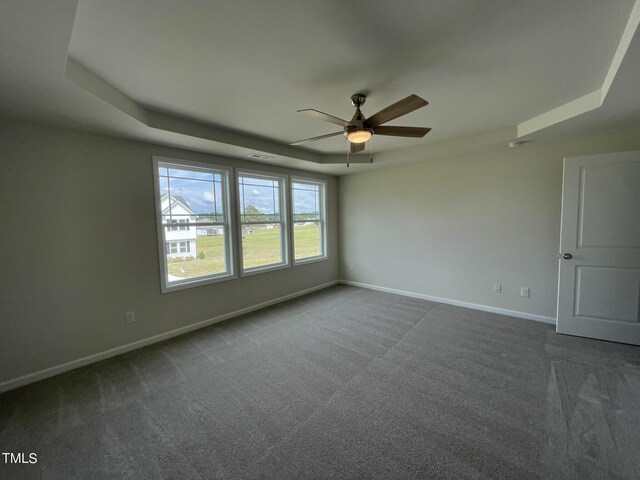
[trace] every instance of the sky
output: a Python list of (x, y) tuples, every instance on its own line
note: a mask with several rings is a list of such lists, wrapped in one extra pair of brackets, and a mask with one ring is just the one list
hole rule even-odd
[[(223, 213), (222, 190), (222, 179), (221, 174), (188, 170), (159, 168), (161, 194), (168, 193), (170, 186), (171, 196), (181, 196), (188, 202), (191, 209), (196, 213), (200, 214), (214, 212)], [(240, 177), (240, 207), (242, 212), (247, 205), (254, 205), (262, 214), (272, 214), (278, 212), (277, 198), (278, 190), (278, 183), (268, 179), (249, 177)], [(293, 201), (294, 205), (294, 213), (304, 213), (317, 211), (316, 192), (308, 190), (314, 186), (294, 183)], [(276, 201), (274, 206), (274, 190)]]

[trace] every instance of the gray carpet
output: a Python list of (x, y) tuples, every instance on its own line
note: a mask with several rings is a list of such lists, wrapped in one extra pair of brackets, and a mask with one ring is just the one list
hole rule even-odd
[(0, 451), (37, 453), (36, 465), (8, 465), (0, 460), (0, 478), (87, 479), (138, 479), (333, 478), (392, 479), (396, 478), (613, 479), (640, 478), (640, 348), (555, 334), (549, 325), (345, 286), (337, 286), (156, 345), (0, 395)]

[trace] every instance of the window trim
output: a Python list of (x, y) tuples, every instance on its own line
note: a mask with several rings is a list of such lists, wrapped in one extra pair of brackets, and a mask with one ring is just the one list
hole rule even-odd
[[(236, 205), (237, 231), (241, 233), (238, 235), (237, 244), (238, 257), (237, 259), (239, 272), (241, 277), (245, 277), (254, 275), (288, 268), (292, 266), (291, 259), (290, 223), (289, 192), (289, 175), (266, 171), (248, 169), (244, 168), (236, 168), (234, 182), (236, 189)], [(255, 222), (255, 224), (266, 223), (272, 224), (277, 223), (281, 223), (281, 248), (282, 262), (244, 269), (244, 260), (241, 231), (244, 224), (241, 218), (242, 213), (240, 197), (241, 193), (240, 184), (240, 178), (242, 176), (272, 179), (276, 178), (280, 180), (280, 192), (279, 196), (280, 218), (280, 222)]]
[[(327, 202), (327, 180), (295, 175), (290, 176), (289, 198), (291, 217), (290, 221), (291, 229), (291, 255), (293, 267), (327, 260), (329, 260), (327, 238)], [(295, 238), (294, 234), (295, 222), (293, 218), (294, 213), (293, 196), (293, 183), (304, 183), (312, 185), (320, 185), (320, 206), (321, 210), (320, 215), (321, 233), (320, 237), (321, 241), (321, 254), (313, 257), (308, 257), (298, 260), (295, 259)]]
[[(152, 156), (154, 189), (154, 199), (156, 214), (156, 233), (158, 244), (160, 275), (161, 293), (167, 293), (195, 287), (234, 279), (238, 278), (235, 257), (235, 247), (236, 227), (233, 198), (235, 194), (234, 183), (234, 169), (227, 166), (201, 162), (196, 162), (155, 155)], [(223, 225), (226, 231), (225, 240), (225, 264), (227, 268), (227, 272), (175, 282), (169, 284), (167, 274), (167, 253), (164, 249), (168, 243), (165, 238), (164, 231), (165, 226), (162, 221), (162, 213), (159, 169), (161, 164), (171, 164), (178, 168), (182, 167), (217, 172), (224, 172), (222, 183), (223, 190), (222, 195), (224, 212), (225, 212)], [(195, 224), (197, 232), (197, 223)]]

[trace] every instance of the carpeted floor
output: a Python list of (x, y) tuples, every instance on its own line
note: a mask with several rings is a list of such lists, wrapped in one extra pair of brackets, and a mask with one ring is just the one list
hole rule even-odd
[(0, 478), (87, 479), (224, 479), (247, 478), (276, 479), (336, 478), (389, 479), (401, 478), (618, 479), (640, 478), (640, 348), (559, 335), (549, 325), (351, 287), (337, 286), (1, 395), (0, 400), (0, 451), (37, 453), (37, 464), (7, 465), (0, 459)]

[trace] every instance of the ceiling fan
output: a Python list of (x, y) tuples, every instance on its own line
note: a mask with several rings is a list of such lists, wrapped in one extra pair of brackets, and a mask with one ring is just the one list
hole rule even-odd
[(322, 120), (342, 126), (343, 131), (318, 136), (291, 143), (292, 146), (344, 134), (349, 142), (349, 147), (347, 153), (347, 167), (349, 163), (349, 154), (364, 150), (365, 144), (374, 135), (379, 135), (420, 138), (425, 136), (432, 128), (397, 126), (382, 126), (382, 124), (426, 106), (428, 102), (417, 95), (413, 94), (387, 107), (368, 118), (363, 115), (360, 108), (366, 102), (366, 94), (353, 94), (351, 98), (351, 103), (356, 109), (353, 118), (349, 121), (312, 109), (306, 109), (297, 111)]

